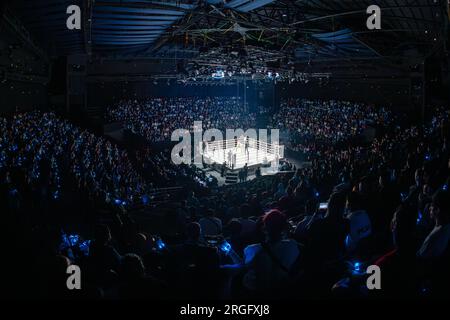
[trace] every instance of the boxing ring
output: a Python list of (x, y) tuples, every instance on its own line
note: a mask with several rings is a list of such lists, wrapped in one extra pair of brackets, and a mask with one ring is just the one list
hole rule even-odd
[(209, 164), (221, 164), (225, 163), (227, 168), (233, 170), (237, 170), (243, 168), (247, 163), (247, 167), (262, 166), (268, 167), (273, 166), (274, 170), (278, 168), (278, 161), (284, 157), (284, 146), (277, 144), (272, 144), (262, 141), (250, 138), (240, 137), (239, 139), (221, 140), (209, 142), (202, 142), (203, 146), (203, 161)]

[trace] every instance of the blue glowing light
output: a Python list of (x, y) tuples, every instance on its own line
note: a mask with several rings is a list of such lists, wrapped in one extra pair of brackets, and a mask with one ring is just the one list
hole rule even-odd
[(422, 213), (420, 210), (418, 213), (417, 221), (416, 221), (418, 225), (421, 221), (423, 216), (422, 217)]
[(143, 195), (142, 197), (142, 201), (143, 205), (147, 205), (149, 202), (149, 197), (147, 195)]
[(359, 272), (360, 271), (361, 263), (359, 262), (354, 262), (353, 267), (353, 268), (355, 272)]
[(63, 231), (62, 236), (62, 241), (60, 245), (60, 249), (63, 250), (67, 250), (75, 248), (77, 248), (84, 254), (82, 255), (88, 256), (89, 254), (89, 249), (91, 242), (91, 240), (82, 240), (81, 236), (77, 234), (66, 235)]
[(63, 233), (62, 236), (62, 242), (61, 246), (64, 247), (68, 247), (70, 245), (66, 234)]
[(92, 240), (86, 240), (84, 241), (79, 244), (79, 248), (86, 256), (89, 255), (89, 249), (91, 241)]
[(75, 235), (69, 235), (68, 238), (70, 246), (74, 246), (78, 243), (80, 238), (79, 235), (73, 234)]
[(159, 238), (156, 242), (156, 246), (158, 250), (163, 250), (166, 246), (164, 242), (160, 239)]
[(431, 160), (431, 158), (430, 154), (426, 154), (425, 156), (425, 160), (427, 161)]
[(350, 243), (350, 238), (348, 234), (345, 239), (345, 246), (348, 247), (349, 247)]
[(116, 205), (121, 205), (122, 204), (122, 200), (118, 199), (115, 199), (114, 202)]
[(446, 184), (445, 184), (442, 186), (442, 190), (445, 191), (449, 190), (448, 189), (448, 185)]
[(221, 250), (225, 253), (227, 254), (228, 253), (231, 251), (231, 246), (227, 241), (223, 241), (220, 246), (220, 250)]

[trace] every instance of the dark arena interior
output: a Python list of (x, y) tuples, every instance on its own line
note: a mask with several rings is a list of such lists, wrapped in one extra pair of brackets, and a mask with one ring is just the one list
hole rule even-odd
[[(450, 151), (449, 0), (4, 0), (0, 5), (0, 199), (3, 265), (2, 290), (10, 300), (110, 300), (143, 299), (168, 306), (186, 301), (186, 307), (172, 305), (172, 318), (183, 315), (252, 314), (268, 316), (274, 303), (299, 307), (306, 301), (438, 300), (450, 297)], [(206, 307), (229, 301), (237, 302), (239, 307), (219, 310)]]

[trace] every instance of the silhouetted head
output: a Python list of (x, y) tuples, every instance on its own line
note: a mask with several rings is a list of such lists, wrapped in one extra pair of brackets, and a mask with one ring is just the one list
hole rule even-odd
[(335, 192), (331, 194), (329, 199), (327, 211), (325, 215), (327, 219), (331, 219), (338, 220), (342, 218), (344, 213), (346, 201), (345, 194), (341, 192)]
[(242, 225), (240, 221), (236, 219), (232, 219), (227, 225), (226, 229), (232, 237), (233, 236), (239, 236), (242, 230)]
[(61, 255), (57, 255), (57, 256), (51, 258), (50, 263), (50, 267), (51, 273), (59, 277), (66, 277), (66, 272), (71, 263), (69, 259), (65, 256)]
[(436, 224), (443, 225), (449, 223), (450, 217), (450, 196), (448, 191), (443, 190), (439, 190), (432, 196), (432, 202), (430, 208), (430, 214), (431, 218), (435, 220)]
[(250, 211), (250, 206), (248, 204), (244, 204), (240, 206), (239, 211), (240, 217), (248, 217), (250, 213), (251, 209)]
[(414, 233), (417, 219), (415, 211), (407, 204), (401, 204), (397, 209), (395, 213), (391, 222), (391, 228), (393, 239), (394, 244), (398, 249), (403, 251), (409, 248), (411, 252), (415, 252), (414, 243)]
[(348, 194), (347, 199), (347, 205), (348, 209), (352, 212), (354, 211), (361, 210), (363, 207), (362, 199), (361, 195), (355, 192), (352, 192)]
[(94, 236), (95, 241), (99, 244), (107, 244), (111, 239), (111, 235), (110, 230), (108, 226), (104, 224), (99, 224), (95, 227)]
[(148, 242), (147, 237), (145, 234), (141, 233), (136, 233), (134, 236), (133, 243), (134, 247), (137, 251), (139, 253), (144, 253), (148, 247)]
[(280, 239), (283, 231), (287, 225), (287, 220), (286, 216), (277, 209), (273, 209), (268, 212), (263, 218), (263, 223), (265, 231), (269, 241), (275, 241)]
[(195, 222), (192, 222), (188, 224), (186, 228), (186, 233), (188, 240), (194, 241), (198, 241), (200, 237), (201, 233), (201, 227), (199, 223)]
[(215, 213), (213, 209), (207, 209), (205, 213), (206, 216), (209, 217), (214, 217), (215, 215)]
[(417, 169), (415, 172), (415, 184), (418, 186), (422, 185), (423, 181), (423, 179), (424, 173), (422, 169)]
[(142, 277), (145, 276), (145, 268), (141, 258), (137, 255), (136, 254), (128, 253), (123, 256), (121, 262), (121, 276), (125, 279), (137, 279)]
[(361, 194), (365, 194), (369, 192), (369, 179), (366, 177), (362, 177), (358, 184), (358, 192)]

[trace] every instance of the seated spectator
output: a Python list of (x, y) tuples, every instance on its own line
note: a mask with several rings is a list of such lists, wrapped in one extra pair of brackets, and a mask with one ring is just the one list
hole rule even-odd
[(212, 209), (208, 209), (206, 212), (205, 216), (199, 220), (199, 223), (201, 227), (203, 237), (204, 236), (211, 236), (220, 235), (222, 232), (222, 222), (219, 218), (215, 217), (215, 213)]
[(150, 242), (146, 235), (142, 233), (134, 233), (127, 251), (130, 253), (132, 253), (136, 254), (141, 257), (150, 251)]
[(247, 204), (243, 204), (240, 208), (239, 219), (240, 224), (241, 222), (241, 233), (242, 237), (250, 237), (254, 234), (256, 227), (256, 222), (251, 217), (251, 213), (256, 213), (254, 212), (259, 210), (257, 210), (251, 211), (251, 207)]
[(166, 286), (164, 283), (146, 274), (145, 268), (141, 258), (135, 254), (127, 254), (123, 256), (119, 270), (120, 281), (119, 292), (120, 299), (143, 299), (141, 298), (156, 300), (167, 298)]
[(201, 227), (199, 223), (191, 222), (186, 226), (187, 234), (187, 240), (182, 244), (178, 245), (173, 248), (172, 257), (174, 272), (173, 276), (175, 277), (173, 280), (180, 291), (199, 297), (210, 298), (217, 294), (219, 263), (219, 257), (217, 248), (208, 246), (201, 240)]
[(277, 210), (271, 210), (263, 217), (263, 226), (266, 238), (263, 242), (250, 245), (244, 249), (244, 263), (248, 270), (243, 280), (246, 288), (251, 291), (263, 292), (267, 294), (273, 289), (280, 289), (287, 286), (291, 279), (291, 269), (299, 258), (300, 254), (299, 246), (294, 240), (288, 239), (283, 239), (283, 232), (287, 225), (286, 216)]
[(286, 189), (283, 184), (283, 183), (280, 182), (277, 187), (277, 190), (274, 195), (274, 199), (278, 200), (287, 195)]
[(188, 207), (192, 207), (197, 208), (200, 204), (199, 200), (196, 197), (194, 192), (191, 192), (188, 197), (186, 201), (186, 203)]
[(117, 251), (111, 244), (111, 235), (110, 230), (108, 226), (103, 224), (95, 226), (94, 238), (90, 246), (89, 264), (88, 266), (93, 277), (97, 279), (101, 282), (104, 281), (111, 269), (112, 270), (117, 271), (120, 264), (121, 256)]
[(303, 217), (297, 224), (295, 228), (294, 234), (296, 239), (301, 242), (306, 242), (308, 233), (311, 226), (316, 220), (323, 218), (326, 211), (320, 210), (317, 202), (310, 201), (309, 200), (305, 206), (305, 212), (308, 214), (301, 216)]
[(237, 254), (241, 254), (242, 253), (244, 248), (243, 244), (245, 239), (242, 235), (242, 223), (237, 219), (231, 219), (225, 227), (225, 233), (227, 237), (227, 240), (230, 244), (233, 249)]
[(218, 255), (217, 249), (205, 245), (201, 240), (201, 236), (202, 232), (200, 224), (195, 222), (191, 222), (186, 226), (187, 239), (184, 243), (175, 247), (173, 253), (176, 259), (182, 264), (178, 265), (183, 268), (184, 267), (192, 266), (206, 271), (209, 267), (214, 268), (218, 267)]
[(343, 255), (346, 230), (346, 222), (343, 217), (345, 205), (345, 194), (341, 193), (333, 193), (330, 197), (327, 210), (323, 218), (314, 219), (309, 226), (307, 234), (307, 257), (305, 258), (308, 268), (314, 269), (317, 267), (321, 267), (325, 261), (330, 261), (338, 259)]
[(448, 192), (440, 190), (434, 194), (430, 208), (430, 216), (435, 224), (433, 229), (424, 241), (417, 254), (421, 258), (428, 259), (439, 258), (448, 250), (450, 237), (450, 196)]
[(362, 205), (360, 196), (355, 192), (351, 192), (347, 199), (347, 208), (349, 211), (345, 218), (349, 220), (349, 232), (346, 239), (346, 247), (348, 252), (353, 252), (356, 250), (362, 239), (364, 239), (370, 236), (372, 232), (371, 222), (369, 217), (366, 211), (362, 209)]
[(394, 248), (389, 251), (376, 260), (375, 264), (381, 268), (382, 280), (383, 296), (393, 298), (397, 296), (405, 297), (410, 296), (414, 296), (417, 290), (416, 273), (416, 263), (415, 259), (416, 243), (414, 234), (416, 222), (416, 216), (413, 208), (407, 205), (401, 205), (394, 214), (391, 225)]
[(379, 175), (378, 184), (378, 190), (376, 198), (377, 202), (374, 204), (373, 213), (371, 216), (375, 220), (371, 221), (373, 231), (383, 232), (388, 236), (390, 231), (388, 227), (392, 218), (390, 213), (395, 212), (396, 208), (400, 205), (400, 192), (391, 181), (390, 177), (388, 173), (383, 173)]
[(62, 299), (70, 297), (70, 293), (68, 289), (66, 284), (68, 275), (67, 274), (67, 268), (71, 265), (71, 261), (67, 257), (60, 255), (50, 258), (47, 265), (46, 273), (47, 272), (46, 278), (49, 282), (43, 284), (46, 292), (47, 290), (48, 297), (54, 299)]

